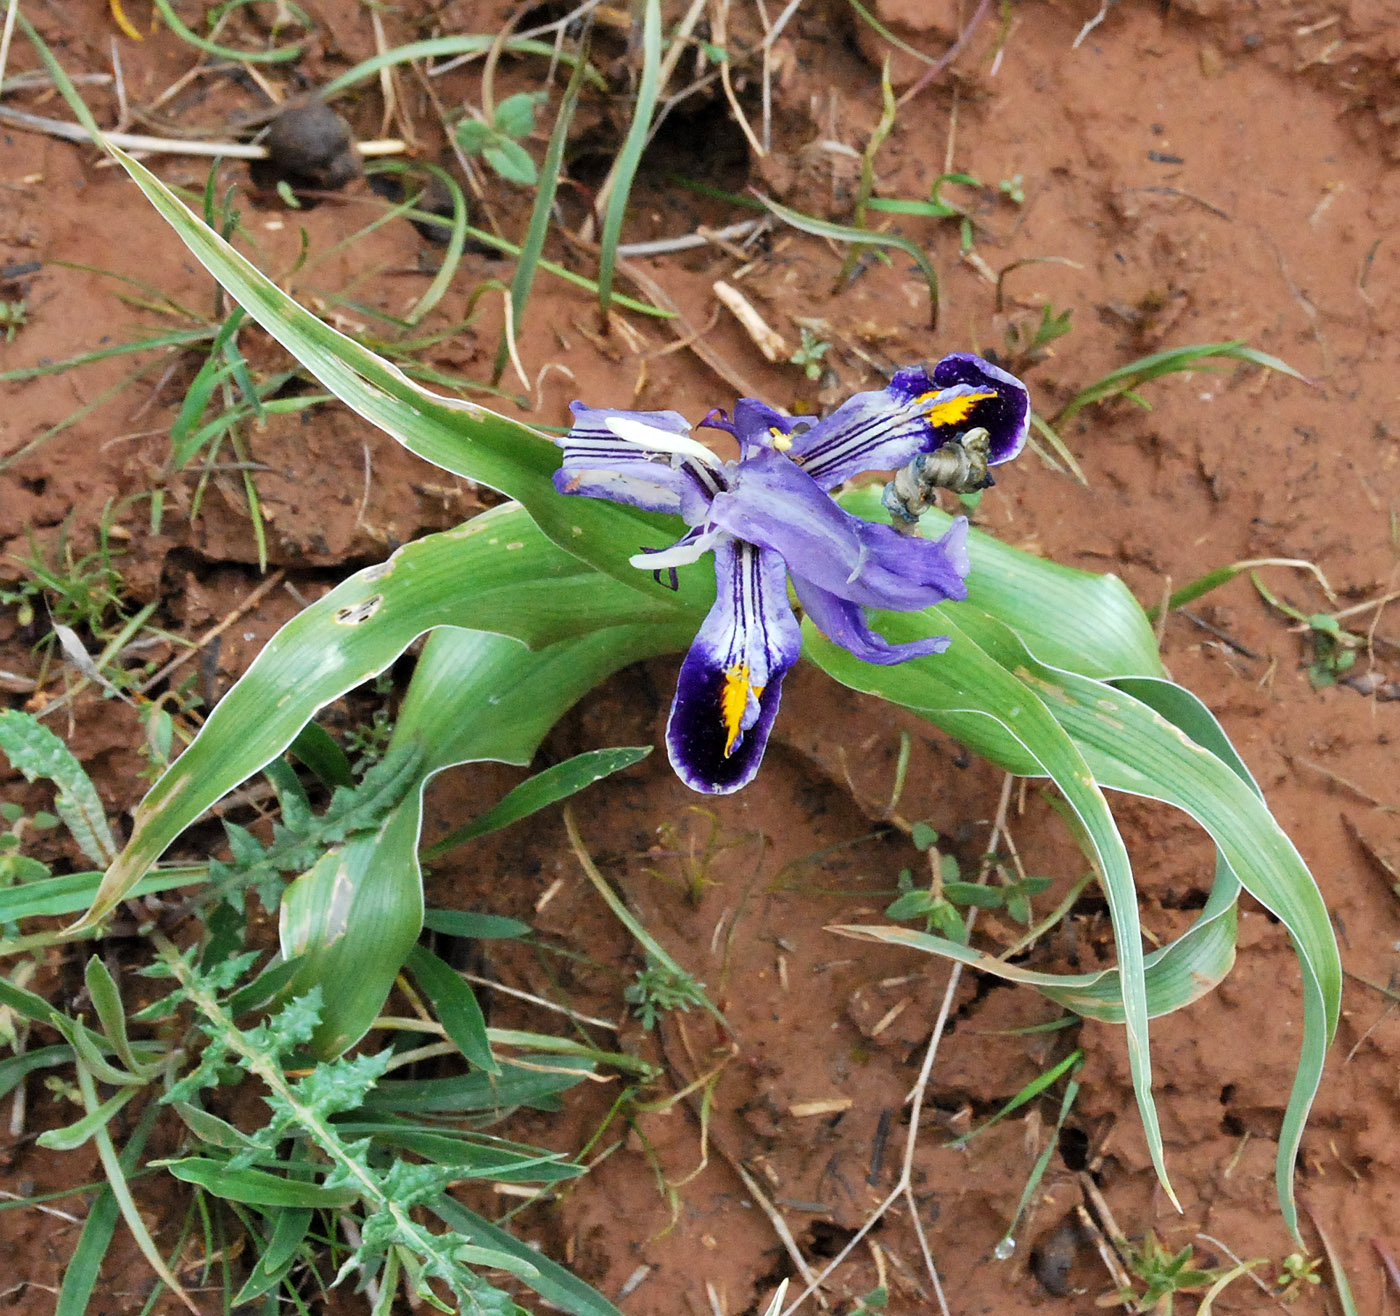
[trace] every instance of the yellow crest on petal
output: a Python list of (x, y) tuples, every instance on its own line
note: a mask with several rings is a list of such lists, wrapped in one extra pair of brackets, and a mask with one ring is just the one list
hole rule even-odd
[(933, 427), (956, 426), (966, 420), (978, 402), (995, 398), (999, 395), (993, 391), (982, 391), (955, 396), (939, 402), (937, 393), (926, 393), (917, 399), (918, 404), (933, 403), (924, 414)]
[(756, 698), (761, 695), (764, 687), (755, 685), (750, 680), (750, 667), (746, 664), (736, 664), (726, 670), (720, 696), (720, 715), (726, 732), (725, 757), (729, 757), (740, 734), (742, 719), (751, 693)]

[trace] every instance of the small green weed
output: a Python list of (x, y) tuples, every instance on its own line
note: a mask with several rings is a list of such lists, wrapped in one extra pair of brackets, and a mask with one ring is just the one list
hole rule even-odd
[(1269, 590), (1255, 572), (1251, 571), (1251, 579), (1257, 591), (1267, 604), (1305, 627), (1311, 648), (1311, 658), (1308, 665), (1309, 684), (1315, 689), (1322, 689), (1333, 685), (1352, 668), (1359, 653), (1369, 649), (1369, 637), (1344, 629), (1337, 615), (1323, 612), (1305, 613), (1280, 599)]
[(539, 174), (535, 161), (522, 142), (535, 131), (537, 110), (546, 98), (544, 93), (522, 92), (507, 97), (497, 106), (490, 122), (482, 118), (466, 117), (457, 124), (454, 135), (458, 145), (468, 156), (479, 156), (504, 181), (525, 187), (534, 187), (538, 181)]
[(1322, 1278), (1318, 1272), (1323, 1264), (1322, 1257), (1312, 1258), (1301, 1252), (1294, 1252), (1284, 1258), (1275, 1283), (1279, 1299), (1285, 1302), (1293, 1302), (1305, 1294), (1310, 1288), (1321, 1284)]
[(1052, 343), (1070, 333), (1073, 308), (1067, 308), (1057, 314), (1049, 303), (1042, 307), (1039, 320), (1034, 322), (1018, 319), (1009, 320), (1004, 335), (1005, 356), (1003, 365), (1013, 373), (1020, 373), (1043, 361), (1051, 354), (1049, 348)]
[(1199, 1269), (1194, 1264), (1194, 1247), (1189, 1243), (1175, 1253), (1170, 1253), (1150, 1230), (1142, 1243), (1125, 1249), (1128, 1268), (1143, 1286), (1140, 1292), (1134, 1288), (1119, 1290), (1116, 1299), (1129, 1306), (1134, 1313), (1171, 1316), (1177, 1294), (1198, 1292), (1209, 1287), (1231, 1273), (1231, 1268)]
[(1028, 926), (1032, 916), (1031, 899), (1051, 886), (1050, 878), (1028, 877), (997, 886), (963, 880), (956, 857), (936, 851), (938, 833), (924, 822), (913, 824), (911, 838), (916, 848), (928, 855), (932, 877), (929, 887), (915, 887), (911, 869), (901, 869), (897, 880), (901, 895), (886, 909), (886, 915), (897, 921), (924, 918), (927, 931), (937, 931), (951, 940), (966, 944), (969, 932), (961, 910), (971, 907), (1004, 910), (1013, 920)]
[(638, 971), (636, 981), (624, 990), (624, 999), (633, 1006), (637, 1016), (648, 1031), (653, 1029), (660, 1015), (672, 1011), (688, 1012), (693, 1006), (705, 1006), (704, 985), (687, 972), (663, 964), (653, 954), (647, 953), (645, 966)]
[[(264, 1299), (301, 1306), (308, 1282), (323, 1290), (351, 1277), (386, 1311), (398, 1288), (440, 1309), (484, 1314), (514, 1310), (507, 1294), (479, 1272), (501, 1272), (570, 1311), (599, 1310), (588, 1287), (446, 1195), (448, 1184), (476, 1180), (553, 1185), (583, 1172), (561, 1156), (493, 1138), (482, 1130), (514, 1105), (547, 1103), (603, 1062), (635, 1073), (638, 1062), (561, 1039), (514, 1032), (500, 1036), (520, 1060), (496, 1059), (480, 1009), (463, 979), (420, 945), (407, 959), (425, 1022), (450, 1044), (426, 1048), (431, 1055), (457, 1052), (461, 1072), (431, 1079), (388, 1077), (413, 1061), (416, 1033), (349, 1057), (323, 1058), (315, 1049), (324, 1014), (320, 984), (296, 992), (297, 958), (267, 961), (255, 944), (243, 897), (250, 888), (275, 908), (288, 874), (377, 829), (417, 778), (418, 755), (412, 750), (386, 756), (357, 788), (337, 790), (326, 813), (313, 816), (303, 787), (285, 761), (268, 767), (283, 813), (268, 845), (228, 823), (231, 860), (180, 875), (183, 882), (204, 880), (197, 937), (185, 950), (153, 931), (155, 957), (122, 986), (102, 958), (91, 957), (84, 973), (93, 1027), (27, 990), (31, 961), (20, 959), (0, 983), (0, 1039), (22, 1049), (0, 1068), (0, 1096), (42, 1069), (55, 1100), (77, 1106), (68, 1125), (42, 1133), (38, 1143), (54, 1153), (94, 1144), (108, 1181), (91, 1211), (58, 1295), (58, 1310), (87, 1311), (119, 1217), (168, 1292), (195, 1311), (176, 1275), (185, 1235), (202, 1233), (225, 1308)], [(54, 813), (0, 805), (0, 927), (8, 938), (16, 909), (63, 911), (69, 896), (90, 900), (101, 872), (59, 877), (20, 853), (26, 841), (63, 823), (89, 859), (104, 866), (116, 853), (95, 789), (79, 763), (51, 731), (23, 712), (0, 712), (0, 751), (25, 777), (55, 786)], [(166, 1171), (191, 1194), (184, 1232), (165, 1253), (148, 1230), (131, 1191), (134, 1176)], [(526, 926), (444, 912), (445, 921), (484, 936), (519, 936)], [(153, 1161), (144, 1150), (157, 1121), (176, 1126), (177, 1155)], [(262, 1123), (225, 1118), (231, 1106), (250, 1111), (266, 1108)], [(116, 1116), (130, 1105), (141, 1115), (121, 1123), (126, 1145), (118, 1150)], [(659, 983), (652, 993), (662, 1008), (685, 1008)]]
[(809, 380), (815, 381), (820, 379), (824, 366), (825, 357), (831, 346), (829, 341), (819, 339), (812, 329), (804, 325), (800, 327), (801, 343), (789, 358), (790, 363), (801, 367)]
[(0, 603), (17, 607), (21, 625), (33, 624), (36, 603), (43, 602), (53, 622), (100, 637), (106, 634), (113, 621), (124, 617), (126, 586), (116, 562), (121, 552), (111, 542), (112, 519), (108, 508), (99, 522), (96, 547), (86, 553), (79, 553), (70, 537), (70, 523), (65, 523), (51, 552), (45, 552), (31, 537), (29, 556), (13, 558), (26, 574), (14, 587), (0, 591)]
[(998, 192), (1005, 197), (1013, 204), (1019, 207), (1024, 205), (1026, 199), (1022, 173), (1016, 173), (1010, 177), (1000, 180), (997, 186)]
[(7, 343), (12, 342), (27, 322), (28, 310), (27, 302), (23, 299), (8, 301), (0, 300), (0, 332)]

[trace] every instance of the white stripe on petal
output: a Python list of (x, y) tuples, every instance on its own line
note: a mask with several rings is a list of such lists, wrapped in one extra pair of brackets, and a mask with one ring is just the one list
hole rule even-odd
[(605, 418), (606, 427), (620, 439), (650, 450), (690, 456), (717, 470), (722, 469), (722, 462), (716, 454), (696, 440), (669, 432), (626, 417), (610, 416)]

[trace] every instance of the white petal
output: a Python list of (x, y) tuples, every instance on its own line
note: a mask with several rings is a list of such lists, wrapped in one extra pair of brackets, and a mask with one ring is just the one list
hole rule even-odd
[(692, 457), (715, 469), (721, 469), (722, 463), (718, 456), (698, 441), (624, 417), (611, 416), (605, 419), (606, 427), (620, 439), (654, 451), (675, 453)]
[(710, 551), (719, 532), (711, 531), (692, 540), (680, 542), (666, 549), (636, 554), (629, 558), (630, 565), (645, 570), (662, 570), (691, 564)]

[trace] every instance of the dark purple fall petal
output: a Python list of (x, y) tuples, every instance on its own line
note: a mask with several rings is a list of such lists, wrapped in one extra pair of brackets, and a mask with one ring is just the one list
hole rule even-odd
[(920, 366), (898, 370), (885, 389), (854, 394), (828, 417), (794, 438), (789, 452), (825, 491), (864, 471), (897, 469), (922, 452), (929, 452), (971, 428), (982, 426), (990, 431), (992, 464), (1013, 458), (1024, 444), (1029, 424), (1029, 399), (1024, 386), (1009, 373), (970, 354), (956, 354), (940, 361), (931, 375)]
[[(936, 364), (932, 373), (932, 381), (939, 391), (967, 387), (975, 391), (993, 391), (996, 397), (978, 402), (958, 428), (965, 430), (974, 426), (986, 427), (990, 434), (989, 464), (995, 465), (1012, 459), (1023, 449), (1028, 434), (1031, 411), (1028, 390), (1015, 376), (973, 354), (955, 353), (945, 357)], [(935, 447), (953, 437), (952, 431), (940, 436)]]
[(779, 703), (782, 678), (800, 654), (801, 633), (786, 596), (787, 567), (782, 559), (753, 545), (722, 538), (715, 546), (717, 597), (684, 661), (667, 728), (667, 748), (674, 769), (689, 788), (706, 793), (730, 793), (747, 784), (757, 772)]

